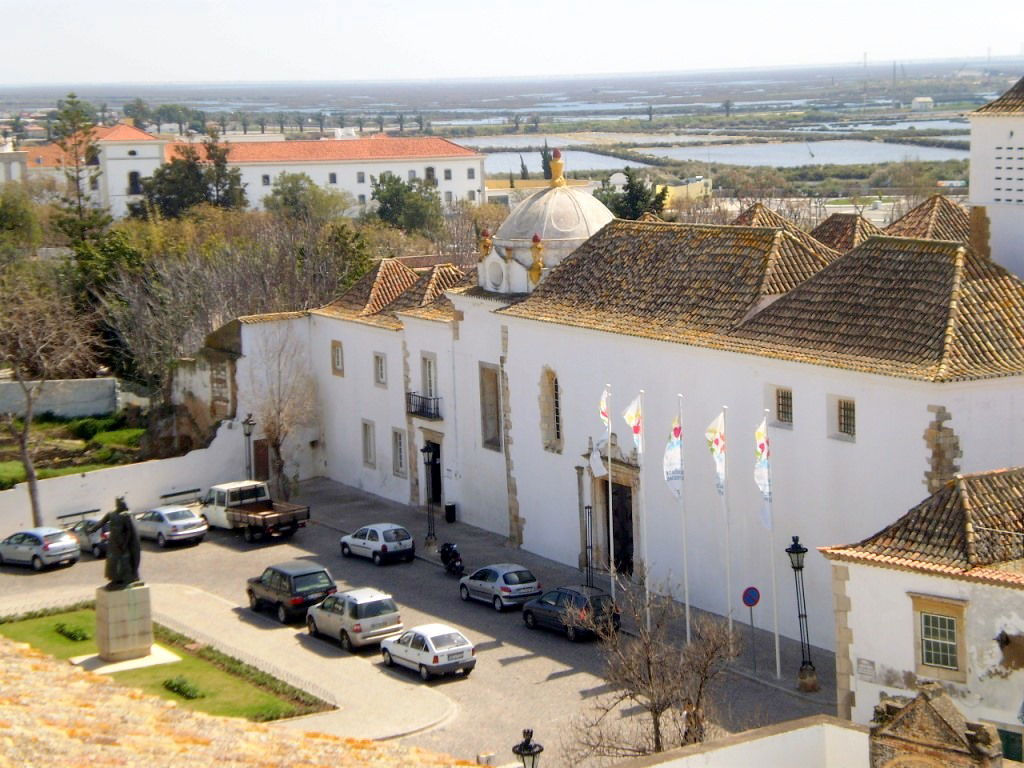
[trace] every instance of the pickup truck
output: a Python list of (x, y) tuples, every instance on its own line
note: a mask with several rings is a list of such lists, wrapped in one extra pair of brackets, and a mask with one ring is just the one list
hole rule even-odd
[(213, 485), (204, 497), (190, 505), (211, 527), (227, 529), (242, 529), (246, 542), (263, 538), (292, 536), (299, 528), (305, 527), (310, 517), (310, 507), (272, 500), (266, 482), (247, 480)]

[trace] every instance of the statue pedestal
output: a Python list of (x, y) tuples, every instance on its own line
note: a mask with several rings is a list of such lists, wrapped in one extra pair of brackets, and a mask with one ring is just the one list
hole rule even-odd
[(108, 663), (143, 657), (150, 653), (153, 640), (150, 591), (146, 585), (139, 585), (120, 590), (108, 590), (103, 587), (96, 589), (96, 638), (99, 657)]

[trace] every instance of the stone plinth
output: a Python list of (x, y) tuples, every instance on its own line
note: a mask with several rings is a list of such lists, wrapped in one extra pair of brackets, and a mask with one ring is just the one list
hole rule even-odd
[(96, 590), (96, 639), (100, 659), (109, 662), (114, 662), (143, 657), (150, 653), (153, 640), (150, 591), (147, 586), (141, 585), (119, 590), (108, 590), (102, 586)]

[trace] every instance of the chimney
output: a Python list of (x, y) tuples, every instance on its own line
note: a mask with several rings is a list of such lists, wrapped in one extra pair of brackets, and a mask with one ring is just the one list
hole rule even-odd
[(970, 228), (970, 247), (977, 256), (990, 260), (991, 256), (990, 243), (990, 229), (989, 220), (985, 206), (976, 205), (971, 208), (969, 216)]

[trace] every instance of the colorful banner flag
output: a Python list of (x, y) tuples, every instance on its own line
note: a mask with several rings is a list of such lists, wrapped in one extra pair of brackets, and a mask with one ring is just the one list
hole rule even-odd
[(663, 462), (663, 467), (665, 482), (677, 499), (682, 498), (684, 474), (682, 451), (682, 430), (677, 416), (673, 422), (671, 433), (666, 446)]
[(720, 412), (708, 427), (705, 433), (709, 449), (715, 462), (716, 474), (716, 484), (719, 495), (724, 495), (724, 491), (726, 476), (726, 442), (724, 413)]
[(642, 414), (641, 397), (638, 395), (623, 412), (623, 417), (630, 428), (635, 445), (638, 451), (642, 451)]
[(755, 454), (754, 479), (762, 494), (764, 502), (762, 506), (761, 519), (765, 528), (771, 530), (772, 526), (771, 502), (772, 498), (770, 467), (770, 444), (767, 432), (766, 419), (762, 419), (762, 421), (755, 431)]
[(610, 419), (608, 409), (609, 392), (608, 389), (604, 389), (600, 401), (600, 417), (606, 428), (610, 427)]

